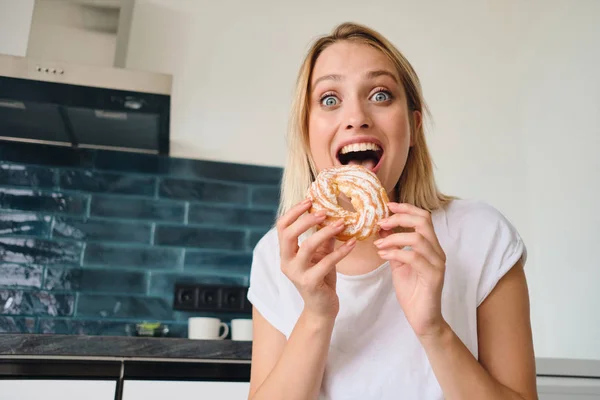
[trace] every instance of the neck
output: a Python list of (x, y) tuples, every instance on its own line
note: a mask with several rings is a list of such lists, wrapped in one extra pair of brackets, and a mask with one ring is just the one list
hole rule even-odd
[[(338, 263), (336, 268), (337, 272), (347, 275), (360, 275), (365, 274), (374, 270), (384, 263), (377, 253), (377, 247), (372, 243), (379, 238), (377, 234), (372, 236), (362, 241), (358, 241), (355, 247), (349, 255), (345, 257), (342, 261)], [(343, 242), (336, 242), (336, 247), (343, 244)]]

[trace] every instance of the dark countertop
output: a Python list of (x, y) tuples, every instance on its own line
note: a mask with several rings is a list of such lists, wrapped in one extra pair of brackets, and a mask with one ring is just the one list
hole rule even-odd
[(54, 357), (67, 358), (106, 359), (124, 359), (174, 361), (219, 360), (236, 363), (249, 363), (251, 358), (251, 342), (224, 340), (194, 340), (178, 338), (159, 338), (108, 336), (63, 335), (35, 334), (0, 334), (0, 359), (13, 358), (50, 358)]
[[(251, 359), (251, 342), (224, 340), (194, 340), (178, 338), (147, 338), (141, 337), (29, 334), (0, 334), (0, 359), (47, 359), (122, 360), (176, 362), (210, 361), (249, 364)], [(571, 376), (600, 378), (600, 360), (568, 359), (537, 357), (536, 362), (537, 376)]]

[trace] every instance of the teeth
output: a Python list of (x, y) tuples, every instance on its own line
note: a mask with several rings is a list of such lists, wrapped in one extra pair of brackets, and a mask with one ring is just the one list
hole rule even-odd
[(366, 151), (367, 150), (379, 151), (382, 149), (377, 144), (373, 143), (353, 143), (355, 144), (350, 144), (343, 147), (340, 151), (341, 154), (346, 154), (352, 152)]

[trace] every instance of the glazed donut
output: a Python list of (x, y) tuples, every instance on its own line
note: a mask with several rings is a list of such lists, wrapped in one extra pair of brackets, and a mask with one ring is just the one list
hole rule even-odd
[[(360, 165), (347, 165), (339, 167), (331, 168), (322, 170), (308, 189), (307, 197), (312, 201), (312, 207), (308, 212), (312, 213), (322, 210), (326, 211), (326, 220), (319, 226), (321, 228), (334, 222), (341, 218), (345, 221), (345, 229), (336, 236), (337, 240), (346, 241), (354, 237), (358, 240), (364, 240), (379, 230), (378, 221), (389, 216), (389, 210), (387, 206), (389, 200), (386, 192), (376, 175), (368, 169)], [(355, 211), (350, 211), (343, 208), (338, 204), (338, 197), (341, 192), (350, 199)]]

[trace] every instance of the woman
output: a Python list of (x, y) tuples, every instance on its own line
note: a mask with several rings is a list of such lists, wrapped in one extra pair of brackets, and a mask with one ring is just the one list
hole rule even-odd
[[(300, 70), (292, 115), (288, 156), (282, 183), (280, 214), (276, 227), (267, 233), (255, 247), (248, 298), (253, 303), (254, 334), (250, 399), (537, 399), (527, 284), (523, 270), (527, 251), (517, 231), (501, 213), (485, 203), (452, 198), (439, 192), (434, 181), (431, 160), (424, 137), (423, 120), (426, 109), (418, 77), (410, 64), (391, 43), (375, 31), (361, 25), (345, 23), (313, 44)], [(320, 170), (345, 163), (360, 163), (375, 172), (389, 194), (391, 216), (380, 223), (380, 234), (363, 241), (336, 242), (334, 237), (343, 226), (329, 226), (315, 232), (315, 228), (325, 217), (309, 212), (310, 201), (305, 200), (307, 188)], [(367, 143), (380, 149), (367, 155), (340, 157), (342, 147), (352, 143)]]

